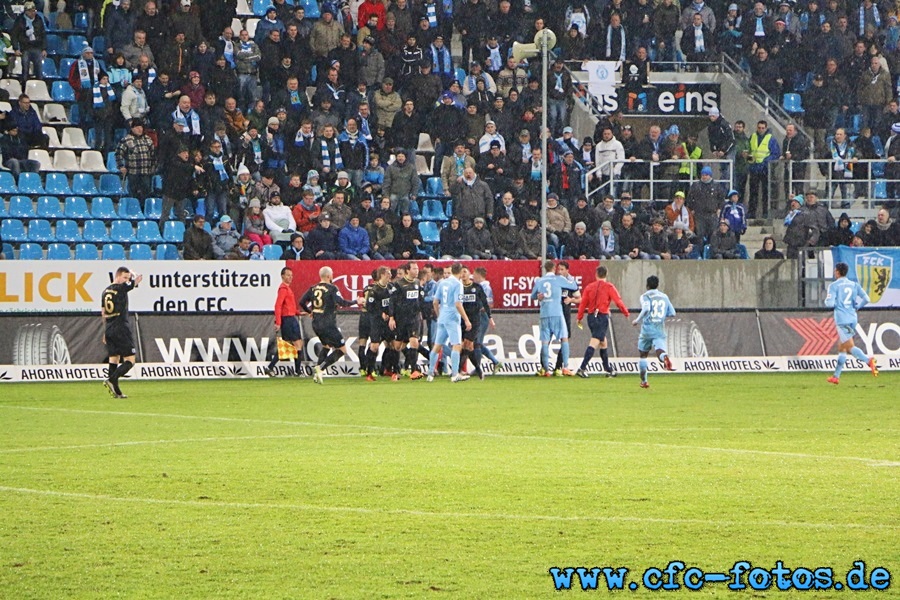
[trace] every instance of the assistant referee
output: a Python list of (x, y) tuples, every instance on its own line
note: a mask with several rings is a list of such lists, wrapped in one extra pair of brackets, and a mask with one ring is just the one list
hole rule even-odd
[(580, 367), (576, 373), (579, 377), (588, 378), (587, 367), (595, 351), (599, 347), (604, 370), (607, 377), (615, 377), (616, 373), (611, 367), (609, 362), (606, 336), (609, 325), (609, 313), (610, 305), (613, 301), (625, 317), (629, 317), (629, 312), (618, 291), (614, 285), (606, 281), (608, 271), (607, 267), (601, 265), (596, 270), (596, 280), (585, 287), (579, 306), (577, 316), (577, 323), (580, 328), (584, 314), (588, 313), (588, 325), (591, 332), (591, 338)]
[[(294, 275), (290, 268), (286, 267), (281, 270), (282, 282), (278, 289), (274, 310), (274, 325), (277, 335), (279, 331), (281, 339), (292, 343), (297, 352), (297, 356), (294, 360), (295, 364), (295, 375), (300, 376), (302, 372), (302, 365), (303, 343), (301, 330), (298, 318), (298, 305), (292, 289), (290, 285)], [(275, 366), (279, 360), (277, 345), (273, 357), (265, 369), (265, 373), (271, 377), (276, 376)]]

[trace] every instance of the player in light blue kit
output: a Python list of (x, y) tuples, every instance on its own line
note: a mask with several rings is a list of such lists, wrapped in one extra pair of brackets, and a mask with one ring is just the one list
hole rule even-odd
[(857, 311), (870, 302), (870, 298), (858, 283), (847, 278), (849, 267), (846, 263), (840, 262), (835, 265), (834, 273), (835, 281), (830, 284), (825, 302), (825, 307), (834, 309), (834, 319), (839, 338), (839, 354), (836, 368), (833, 376), (826, 379), (829, 383), (837, 385), (840, 381), (840, 377), (847, 360), (848, 351), (856, 358), (869, 366), (873, 376), (878, 377), (878, 371), (875, 358), (866, 356), (861, 349), (856, 347), (853, 342), (857, 324)]
[(651, 348), (655, 350), (657, 357), (667, 371), (675, 371), (667, 353), (667, 337), (665, 329), (665, 318), (675, 316), (676, 312), (667, 295), (658, 290), (659, 280), (657, 276), (649, 276), (646, 285), (648, 291), (641, 295), (640, 299), (641, 311), (637, 318), (631, 323), (635, 326), (641, 323), (641, 328), (638, 341), (638, 349), (640, 353), (640, 362), (641, 388), (649, 388), (648, 375), (648, 363), (647, 358)]
[(562, 357), (563, 371), (565, 375), (573, 374), (567, 368), (569, 356), (568, 334), (563, 313), (561, 298), (562, 290), (578, 291), (577, 283), (555, 274), (555, 265), (552, 260), (548, 260), (543, 263), (544, 275), (535, 282), (530, 298), (540, 300), (541, 369), (537, 372), (538, 376), (549, 377), (553, 375), (549, 368), (549, 344), (554, 337), (561, 342), (560, 352)]
[(471, 329), (472, 325), (465, 312), (460, 298), (463, 291), (463, 285), (459, 278), (464, 267), (458, 262), (452, 264), (450, 269), (451, 275), (439, 281), (435, 289), (433, 303), (434, 311), (437, 316), (436, 332), (430, 355), (430, 363), (427, 380), (429, 382), (433, 381), (433, 374), (439, 358), (439, 347), (443, 348), (444, 353), (449, 353), (451, 358), (451, 382), (456, 382), (468, 379), (469, 375), (461, 375), (459, 371), (460, 355), (462, 347), (462, 339), (461, 322), (464, 322), (467, 331)]

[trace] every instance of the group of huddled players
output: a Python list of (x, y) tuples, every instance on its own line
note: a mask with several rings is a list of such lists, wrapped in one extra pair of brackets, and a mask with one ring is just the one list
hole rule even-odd
[[(429, 381), (448, 370), (451, 382), (464, 381), (470, 377), (466, 363), (471, 362), (474, 376), (484, 380), (483, 359), (488, 358), (497, 374), (505, 365), (484, 345), (485, 334), (496, 325), (492, 316), (493, 295), (485, 268), (470, 269), (458, 261), (446, 269), (427, 264), (420, 269), (417, 262), (408, 262), (393, 270), (386, 266), (376, 268), (362, 295), (354, 300), (345, 300), (332, 283), (333, 271), (329, 266), (320, 268), (320, 282), (310, 287), (297, 303), (290, 288), (291, 270), (285, 267), (275, 307), (275, 326), (283, 340), (297, 347), (296, 373), (302, 373), (302, 337), (297, 316), (311, 315), (313, 331), (321, 343), (312, 379), (321, 384), (327, 368), (347, 353), (345, 339), (335, 320), (338, 308), (356, 306), (362, 309), (359, 316), (358, 354), (360, 375), (373, 382), (380, 375), (396, 381), (405, 376), (413, 380), (425, 378)], [(531, 297), (540, 304), (541, 364), (537, 376), (576, 376), (588, 378), (588, 365), (598, 348), (606, 377), (616, 376), (608, 355), (606, 335), (609, 327), (610, 304), (615, 303), (627, 318), (630, 314), (614, 285), (606, 281), (607, 268), (599, 265), (595, 281), (580, 290), (565, 261), (543, 263), (544, 275), (534, 282)], [(641, 299), (642, 312), (633, 323), (643, 325), (639, 342), (642, 387), (647, 387), (647, 357), (652, 349), (666, 370), (674, 370), (666, 352), (664, 321), (675, 313), (667, 297), (657, 290), (658, 278), (648, 278), (648, 291)], [(568, 368), (572, 307), (576, 305), (579, 329), (586, 315), (591, 336), (580, 367), (574, 372)], [(554, 367), (550, 367), (550, 345), (553, 340), (561, 344)], [(274, 377), (277, 354), (266, 368), (266, 373)], [(428, 361), (424, 374), (419, 365), (420, 354)], [(381, 350), (380, 369), (377, 356)]]

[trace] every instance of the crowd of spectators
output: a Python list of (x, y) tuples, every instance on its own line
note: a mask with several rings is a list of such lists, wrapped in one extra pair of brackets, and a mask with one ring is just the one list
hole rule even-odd
[[(22, 57), (23, 80), (39, 76), (48, 33), (36, 10), (59, 11), (57, 25), (84, 9), (92, 15), (87, 43), (65, 76), (75, 91), (82, 129), (95, 131), (96, 147), (112, 152), (133, 196), (146, 200), (154, 173), (163, 174), (163, 222), (174, 207), (177, 219), (201, 216), (217, 224), (210, 245), (189, 227), (184, 257), (261, 257), (260, 248), (275, 243), (291, 258), (356, 258), (444, 256), (490, 258), (535, 258), (545, 235), (555, 253), (576, 258), (696, 258), (708, 243), (710, 258), (735, 258), (747, 218), (769, 216), (767, 161), (809, 156), (791, 134), (779, 145), (761, 120), (749, 137), (738, 120), (733, 127), (715, 110), (710, 112), (711, 157), (735, 159), (735, 190), (727, 194), (695, 160), (703, 156), (694, 133), (655, 126), (639, 141), (617, 113), (601, 120), (593, 136), (577, 139), (568, 123), (574, 85), (563, 61), (592, 58), (628, 61), (629, 72), (646, 72), (650, 61), (673, 61), (678, 51), (691, 61), (715, 60), (721, 51), (748, 63), (755, 80), (774, 96), (806, 86), (806, 118), (817, 154), (835, 153), (849, 165), (860, 142), (840, 137), (841, 126), (856, 112), (864, 115), (866, 127), (882, 136), (889, 156), (900, 157), (899, 112), (893, 97), (900, 31), (888, 5), (827, 3), (729, 5), (668, 0), (558, 5), (544, 0), (511, 0), (321, 2), (317, 20), (308, 18), (304, 7), (277, 0), (268, 7), (253, 32), (232, 29), (236, 0), (129, 0), (43, 3), (28, 2), (9, 30), (12, 49)], [(541, 155), (541, 65), (518, 63), (509, 54), (514, 41), (529, 41), (545, 26), (561, 33), (558, 54), (548, 68), (548, 156)], [(3, 151), (17, 170), (34, 169), (21, 150), (46, 145), (36, 113), (24, 94), (3, 121), (20, 125), (4, 138)], [(440, 178), (439, 194), (450, 219), (435, 245), (424, 244), (414, 217), (428, 175)], [(628, 180), (645, 178), (648, 162), (673, 158), (672, 184), (653, 205), (639, 207), (631, 201)], [(626, 184), (595, 205), (586, 192), (614, 176)], [(540, 230), (541, 171), (549, 175), (547, 231)], [(603, 161), (633, 157), (646, 162), (617, 166), (586, 179), (585, 173)], [(433, 149), (417, 152), (421, 133), (427, 133)], [(102, 55), (95, 56), (93, 36), (103, 36)], [(853, 188), (841, 180), (837, 189), (845, 200)], [(113, 131), (122, 126), (129, 133), (116, 144)], [(425, 157), (427, 174), (416, 165)]]

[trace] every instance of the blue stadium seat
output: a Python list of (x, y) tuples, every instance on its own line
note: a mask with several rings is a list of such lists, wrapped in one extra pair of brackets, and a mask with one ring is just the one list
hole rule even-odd
[(423, 242), (430, 245), (436, 244), (440, 242), (440, 236), (437, 224), (433, 221), (419, 221), (419, 229)]
[(265, 260), (280, 260), (283, 254), (281, 247), (276, 244), (270, 244), (263, 247), (263, 256)]
[(117, 260), (122, 261), (126, 259), (126, 253), (123, 245), (111, 243), (109, 244), (104, 244), (102, 248), (102, 259), (107, 260)]
[(876, 154), (879, 158), (883, 158), (885, 156), (885, 152), (884, 145), (879, 135), (873, 135), (871, 139), (873, 145), (875, 149)]
[(55, 34), (47, 34), (45, 37), (47, 54), (51, 56), (61, 54), (61, 51), (63, 44), (60, 36)]
[(264, 17), (266, 14), (266, 8), (273, 4), (268, 0), (253, 0), (251, 9), (254, 15), (258, 17)]
[(71, 260), (71, 250), (68, 244), (62, 243), (53, 243), (48, 246), (47, 260)]
[(736, 245), (736, 250), (740, 259), (749, 259), (750, 257), (747, 249), (745, 245), (740, 243)]
[(444, 213), (446, 214), (446, 218), (448, 221), (450, 217), (453, 216), (453, 199), (447, 199), (444, 204)]
[(41, 244), (35, 243), (24, 243), (19, 246), (19, 260), (43, 260), (43, 250)]
[(422, 221), (444, 221), (448, 219), (444, 212), (442, 201), (435, 199), (427, 199), (423, 201), (422, 214)]
[(205, 198), (198, 198), (196, 202), (196, 208), (195, 213), (207, 217), (206, 209)]
[(864, 122), (864, 118), (862, 114), (854, 114), (850, 116), (849, 121), (845, 128), (848, 135), (853, 136), (859, 134)]
[(49, 12), (48, 14), (43, 15), (45, 20), (45, 27), (47, 31), (57, 31), (57, 21), (58, 13), (53, 12)]
[(73, 21), (73, 25), (76, 30), (86, 31), (88, 27), (88, 13), (84, 12), (77, 12), (74, 17)]
[(77, 224), (74, 220), (63, 219), (56, 222), (56, 238), (59, 242), (72, 243), (80, 242), (83, 240)]
[(28, 240), (23, 221), (16, 219), (4, 219), (0, 224), (0, 237), (6, 242), (22, 242)]
[(105, 56), (107, 48), (105, 40), (105, 36), (99, 35), (95, 35), (92, 40), (92, 48), (94, 49), (95, 57)]
[(82, 243), (75, 246), (75, 260), (99, 260), (99, 254), (96, 246), (93, 244)]
[(111, 151), (107, 153), (106, 165), (107, 169), (111, 173), (118, 173), (118, 166), (115, 157), (115, 152)]
[(40, 196), (37, 201), (37, 216), (41, 218), (50, 219), (59, 219), (65, 216), (60, 200), (54, 196)]
[(876, 178), (883, 178), (885, 175), (886, 162), (876, 162), (871, 164), (872, 177)]
[(122, 197), (119, 201), (118, 217), (122, 219), (139, 220), (144, 220), (144, 216), (138, 199), (133, 197)]
[(183, 242), (185, 231), (185, 223), (182, 221), (166, 221), (163, 230), (163, 238), (166, 242), (177, 243)]
[(114, 204), (111, 198), (100, 196), (102, 197), (94, 197), (91, 202), (91, 218), (96, 219), (115, 219), (117, 216), (115, 210)]
[(59, 72), (63, 79), (67, 79), (70, 70), (72, 65), (76, 62), (76, 59), (71, 57), (60, 58)]
[(107, 230), (106, 225), (103, 221), (97, 220), (90, 220), (85, 221), (82, 233), (83, 238), (86, 242), (105, 243), (111, 241)]
[(28, 237), (29, 241), (43, 243), (56, 241), (56, 239), (49, 221), (44, 219), (30, 220), (28, 226)]
[(2, 245), (2, 252), (6, 260), (13, 260), (16, 258), (14, 249), (12, 245), (8, 243), (4, 242)]
[(805, 111), (802, 105), (802, 99), (799, 93), (788, 93), (783, 95), (783, 106), (785, 111), (790, 114), (803, 114)]
[(151, 248), (148, 244), (138, 243), (136, 244), (132, 244), (129, 248), (130, 260), (153, 260), (153, 253)]
[(882, 179), (875, 182), (874, 185), (874, 194), (873, 194), (876, 199), (886, 199), (887, 197), (886, 181)]
[(460, 83), (464, 82), (467, 75), (466, 70), (462, 67), (457, 67), (455, 70), (455, 74), (456, 78)]
[(67, 196), (73, 193), (70, 187), (67, 176), (63, 173), (47, 173), (45, 177), (45, 185), (46, 193), (61, 196)]
[(321, 18), (321, 11), (317, 0), (299, 0), (293, 4), (296, 6), (301, 6), (306, 10), (304, 15), (306, 19), (315, 20)]
[(45, 80), (59, 79), (59, 75), (56, 63), (52, 58), (48, 57), (42, 60), (42, 75)]
[(163, 183), (161, 175), (154, 175), (152, 179), (152, 190), (158, 191), (162, 190)]
[(81, 220), (90, 218), (90, 214), (88, 208), (85, 198), (77, 196), (70, 196), (65, 198), (64, 204), (65, 208), (65, 216), (71, 219), (76, 219)]
[(20, 194), (42, 195), (46, 193), (42, 184), (40, 174), (31, 172), (23, 172), (19, 174), (18, 189)]
[(113, 174), (108, 173), (100, 175), (99, 189), (101, 194), (112, 196), (120, 196), (124, 194), (124, 190), (122, 184), (122, 180), (118, 174)]
[(134, 232), (133, 226), (131, 222), (126, 220), (114, 220), (110, 226), (110, 238), (112, 242), (125, 243), (131, 243), (137, 241)]
[(156, 247), (156, 256), (157, 260), (181, 260), (181, 256), (176, 245), (174, 244), (161, 244)]
[(0, 197), (0, 219), (4, 219), (9, 217), (8, 209), (4, 198)]
[(34, 218), (37, 216), (31, 198), (24, 196), (14, 196), (10, 198), (9, 212), (9, 216), (13, 218)]
[[(74, 91), (67, 80), (61, 80), (59, 81), (54, 81), (51, 88), (51, 96), (55, 102), (62, 103), (75, 103), (75, 96)], [(74, 124), (77, 121), (70, 118)]]
[(5, 195), (18, 193), (18, 188), (11, 172), (7, 171), (0, 171), (0, 193)]
[(160, 235), (159, 224), (155, 221), (139, 221), (137, 224), (137, 241), (145, 243), (163, 243), (165, 239)]
[(163, 202), (162, 198), (147, 198), (145, 201), (145, 215), (148, 220), (159, 220), (161, 217), (162, 206)]
[(443, 189), (441, 179), (440, 177), (429, 177), (426, 182), (426, 194), (430, 196), (443, 196)]
[[(81, 55), (83, 49), (87, 43), (85, 36), (81, 35), (70, 35), (67, 41), (66, 52), (67, 56), (78, 57)], [(98, 54), (96, 58), (103, 56), (103, 54)]]
[(73, 125), (77, 125), (80, 124), (80, 110), (77, 104), (71, 104), (68, 109), (69, 115), (68, 121)]
[(76, 173), (73, 178), (73, 190), (75, 194), (86, 196), (92, 196), (99, 195), (93, 176), (87, 173)]

